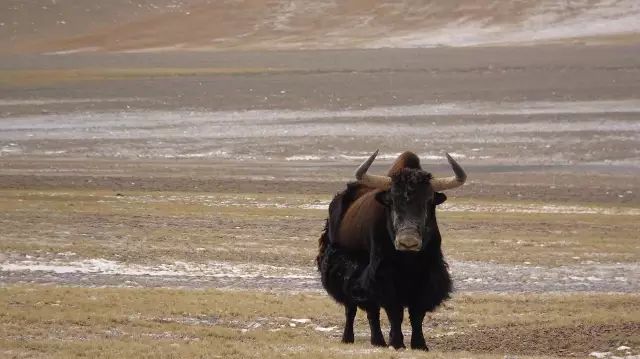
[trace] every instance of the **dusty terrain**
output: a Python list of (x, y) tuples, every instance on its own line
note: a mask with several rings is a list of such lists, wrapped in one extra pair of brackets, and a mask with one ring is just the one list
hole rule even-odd
[[(424, 323), (435, 357), (578, 356), (598, 355), (628, 357), (640, 353), (637, 293), (640, 289), (640, 181), (639, 100), (640, 66), (637, 46), (616, 46), (283, 52), (35, 55), (5, 56), (0, 77), (0, 224), (0, 278), (3, 304), (2, 329), (3, 355), (11, 357), (64, 357), (93, 353), (97, 356), (244, 356), (271, 353), (294, 356), (303, 348), (315, 356), (386, 356), (391, 353), (367, 347), (365, 319), (359, 317), (357, 346), (340, 346), (341, 310), (322, 293), (314, 266), (317, 239), (330, 197), (350, 180), (354, 167), (374, 149), (383, 151), (372, 171), (382, 172), (399, 152), (409, 148), (420, 155), (426, 168), (441, 176), (449, 173), (442, 154), (448, 150), (467, 168), (470, 180), (462, 189), (451, 191), (439, 217), (456, 290), (454, 300)], [(147, 301), (162, 303), (164, 309), (149, 312)], [(391, 355), (411, 358), (419, 353), (406, 352)], [(115, 302), (114, 312), (98, 310)]]
[[(371, 172), (383, 172), (399, 152), (410, 149), (421, 156), (424, 168), (438, 175), (449, 175), (443, 153), (448, 150), (468, 170), (469, 183), (453, 192), (438, 212), (445, 252), (455, 283), (455, 298), (424, 322), (433, 357), (632, 357), (640, 355), (639, 285), (640, 281), (640, 47), (636, 43), (638, 7), (632, 2), (573, 1), (553, 7), (551, 2), (519, 2), (511, 8), (496, 7), (496, 2), (459, 2), (417, 9), (414, 16), (451, 22), (463, 10), (468, 15), (449, 39), (438, 35), (438, 20), (427, 26), (405, 17), (398, 5), (357, 2), (302, 12), (294, 5), (276, 11), (265, 2), (229, 2), (217, 7), (202, 1), (112, 2), (118, 6), (102, 7), (92, 2), (84, 8), (61, 1), (9, 1), (9, 11), (0, 12), (0, 293), (0, 357), (187, 357), (308, 356), (417, 357), (423, 353), (371, 349), (367, 344), (366, 319), (358, 317), (356, 346), (339, 345), (342, 310), (323, 294), (313, 263), (329, 199), (350, 180), (355, 166), (377, 148), (382, 152)], [(501, 47), (373, 49), (380, 47), (422, 47), (441, 43), (457, 46), (497, 44)], [(363, 24), (361, 30), (345, 32), (355, 22)], [(536, 46), (521, 47), (524, 38), (532, 39)], [(252, 32), (237, 36), (244, 26)], [(255, 27), (255, 19), (270, 19)], [(308, 48), (325, 50), (266, 50)], [(148, 52), (169, 46), (171, 51)]]

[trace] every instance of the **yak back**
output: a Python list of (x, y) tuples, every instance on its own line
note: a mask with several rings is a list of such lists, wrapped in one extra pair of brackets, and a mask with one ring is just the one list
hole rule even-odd
[(329, 208), (329, 217), (326, 219), (324, 228), (319, 239), (319, 252), (316, 261), (319, 268), (326, 251), (329, 244), (336, 244), (340, 246), (338, 241), (339, 231), (347, 210), (357, 201), (365, 195), (370, 194), (376, 190), (373, 188), (362, 185), (356, 182), (349, 182), (346, 189), (336, 194), (330, 203)]
[(344, 213), (338, 229), (337, 234), (332, 241), (337, 246), (351, 252), (363, 251), (368, 252), (370, 248), (370, 238), (372, 231), (378, 225), (386, 225), (386, 211), (384, 206), (375, 199), (376, 195), (381, 190), (372, 190), (365, 193), (354, 201)]

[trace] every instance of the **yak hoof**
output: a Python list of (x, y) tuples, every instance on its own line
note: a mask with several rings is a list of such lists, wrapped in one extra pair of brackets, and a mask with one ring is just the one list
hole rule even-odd
[(385, 338), (371, 338), (371, 344), (374, 346), (382, 347), (386, 347), (387, 345), (384, 339)]
[(430, 351), (429, 350), (429, 349), (425, 342), (421, 343), (415, 343), (417, 344), (412, 343), (411, 345), (411, 349), (416, 350)]
[(390, 339), (389, 337), (390, 342), (390, 346), (392, 346), (395, 350), (407, 348), (406, 347), (404, 343), (404, 339), (402, 334), (400, 331), (399, 335), (393, 335), (393, 333), (390, 333)]
[(354, 343), (354, 335), (352, 334), (350, 335), (343, 335), (342, 339), (342, 343), (344, 343), (349, 344)]
[(425, 341), (424, 337), (415, 335), (415, 338), (412, 334), (411, 343), (411, 348), (415, 350), (420, 350), (427, 351), (429, 350)]

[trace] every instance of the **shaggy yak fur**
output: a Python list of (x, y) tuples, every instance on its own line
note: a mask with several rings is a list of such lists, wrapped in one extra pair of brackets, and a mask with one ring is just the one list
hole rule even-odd
[[(389, 201), (390, 192), (402, 192), (409, 201), (413, 188), (427, 187), (432, 176), (421, 169), (418, 157), (410, 152), (406, 152), (397, 159), (388, 174), (393, 180), (392, 190), (382, 191), (355, 183), (348, 183), (346, 189), (335, 196), (329, 207), (329, 215), (319, 242), (319, 253), (316, 259), (324, 288), (336, 301), (344, 305), (346, 319), (342, 341), (348, 343), (354, 342), (353, 323), (358, 306), (366, 311), (371, 333), (371, 344), (378, 346), (387, 346), (380, 327), (380, 307), (385, 308), (390, 324), (389, 344), (397, 349), (405, 347), (401, 326), (403, 320), (404, 308), (408, 308), (412, 331), (410, 348), (428, 350), (422, 330), (422, 325), (425, 314), (433, 310), (450, 296), (452, 283), (441, 249), (441, 239), (435, 215), (435, 207), (446, 200), (446, 195), (435, 192), (426, 209), (427, 219), (422, 232), (423, 247), (417, 252), (397, 251), (393, 245), (394, 236)], [(360, 211), (372, 210), (366, 222), (369, 244), (348, 246), (350, 238), (338, 238), (341, 228), (349, 218), (345, 218), (345, 214), (352, 204), (365, 195), (364, 204), (359, 201)]]

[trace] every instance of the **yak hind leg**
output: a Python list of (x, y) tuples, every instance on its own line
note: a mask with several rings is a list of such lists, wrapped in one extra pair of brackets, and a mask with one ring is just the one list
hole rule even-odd
[(357, 306), (354, 304), (345, 304), (345, 325), (342, 340), (343, 343), (354, 343), (354, 321), (356, 314), (357, 310)]
[(390, 345), (395, 349), (400, 349), (405, 348), (403, 334), (401, 328), (402, 323), (404, 314), (404, 308), (400, 305), (394, 305), (389, 307), (385, 308), (390, 324), (390, 333), (389, 337)]
[(413, 307), (409, 307), (409, 314), (412, 331), (411, 340), (411, 348), (421, 350), (427, 351), (429, 350), (424, 337), (423, 330), (422, 326), (426, 311), (422, 309), (417, 309)]
[(387, 345), (381, 330), (380, 321), (380, 307), (376, 306), (371, 306), (366, 309), (368, 322), (370, 329), (370, 340), (372, 345), (386, 347)]

